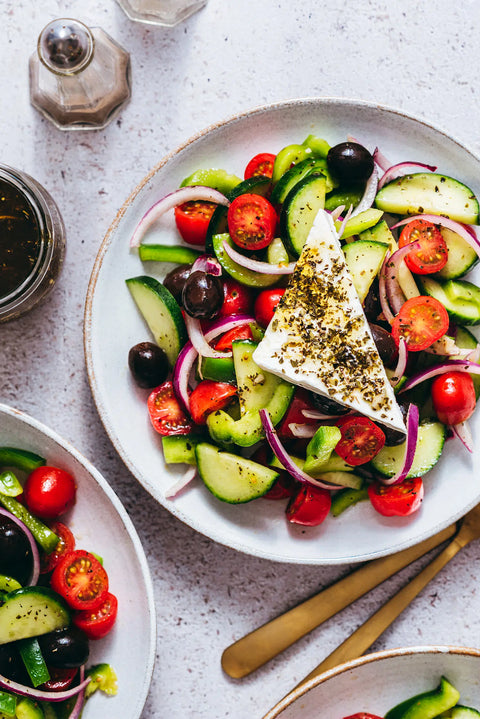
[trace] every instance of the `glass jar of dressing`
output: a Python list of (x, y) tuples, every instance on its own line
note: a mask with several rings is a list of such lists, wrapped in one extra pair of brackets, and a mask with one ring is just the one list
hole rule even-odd
[(63, 260), (65, 247), (65, 227), (58, 208), (49, 193), (35, 180), (27, 174), (7, 166), (0, 165), (0, 322), (16, 318), (32, 308), (51, 290), (60, 271)]

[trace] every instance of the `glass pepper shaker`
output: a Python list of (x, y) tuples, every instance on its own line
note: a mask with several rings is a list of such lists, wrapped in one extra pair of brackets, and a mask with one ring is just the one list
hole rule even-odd
[(170, 27), (175, 25), (184, 20), (194, 13), (202, 8), (206, 4), (207, 0), (117, 0), (118, 5), (123, 9), (126, 14), (131, 20), (150, 24)]
[(115, 117), (131, 96), (130, 55), (99, 27), (89, 28), (78, 20), (67, 18), (61, 18), (52, 21), (42, 30), (38, 39), (37, 50), (29, 60), (30, 96), (32, 105), (61, 130), (75, 130), (102, 129)]

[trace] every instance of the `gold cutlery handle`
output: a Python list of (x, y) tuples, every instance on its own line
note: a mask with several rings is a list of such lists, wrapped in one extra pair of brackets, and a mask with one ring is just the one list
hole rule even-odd
[(344, 662), (360, 657), (376, 640), (436, 575), (457, 553), (465, 545), (455, 538), (440, 554), (415, 577), (378, 610), (307, 676), (297, 685), (296, 689), (314, 677)]
[(369, 562), (356, 571), (280, 616), (258, 628), (225, 649), (222, 658), (222, 668), (232, 678), (241, 678), (251, 673), (276, 656), (315, 628), (389, 577), (443, 542), (452, 537), (456, 530), (457, 525), (453, 524), (423, 542), (392, 555)]

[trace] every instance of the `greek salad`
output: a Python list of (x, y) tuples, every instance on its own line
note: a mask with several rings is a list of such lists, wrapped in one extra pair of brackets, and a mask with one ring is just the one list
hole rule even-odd
[[(286, 517), (292, 523), (314, 527), (361, 501), (368, 501), (383, 516), (407, 516), (419, 510), (424, 496), (424, 477), (440, 459), (446, 439), (463, 443), (466, 452), (474, 451), (468, 421), (474, 411), (480, 387), (480, 347), (471, 327), (480, 324), (480, 289), (467, 276), (479, 261), (480, 246), (475, 227), (479, 220), (479, 202), (472, 189), (433, 166), (412, 159), (393, 165), (377, 147), (371, 151), (353, 137), (333, 146), (324, 139), (312, 134), (300, 144), (288, 145), (276, 153), (260, 152), (246, 164), (243, 179), (222, 169), (200, 168), (146, 211), (131, 236), (131, 251), (138, 252), (139, 262), (156, 262), (165, 270), (163, 281), (141, 272), (125, 282), (150, 334), (129, 349), (128, 364), (135, 383), (145, 391), (145, 402), (154, 430), (161, 434), (165, 463), (190, 465), (183, 476), (165, 495), (173, 498), (198, 476), (218, 500), (234, 504), (258, 500), (287, 500)], [(153, 242), (156, 221), (171, 210), (173, 245)]]
[(439, 684), (433, 690), (408, 698), (388, 711), (383, 717), (369, 713), (360, 712), (343, 719), (441, 719), (473, 719), (480, 717), (480, 712), (476, 709), (459, 704), (460, 698), (460, 693), (454, 685), (445, 677), (441, 677)]
[(74, 476), (61, 468), (47, 465), (46, 459), (34, 453), (15, 447), (0, 446), (0, 717), (10, 719), (78, 719), (88, 698), (98, 689), (110, 695), (116, 694), (116, 676), (112, 667), (106, 663), (88, 666), (90, 642), (102, 639), (114, 628), (117, 612), (117, 599), (109, 589), (108, 575), (100, 556), (76, 546), (76, 539), (63, 518), (75, 504), (77, 490)]

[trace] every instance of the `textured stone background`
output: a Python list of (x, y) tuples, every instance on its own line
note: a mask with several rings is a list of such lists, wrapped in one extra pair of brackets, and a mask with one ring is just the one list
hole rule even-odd
[[(148, 556), (154, 582), (158, 619), (157, 665), (142, 719), (197, 717), (205, 719), (260, 717), (413, 574), (413, 566), (342, 613), (255, 675), (239, 683), (225, 677), (220, 668), (220, 653), (230, 642), (348, 572), (350, 567), (313, 568), (275, 564), (240, 554), (211, 542), (180, 523), (154, 502), (126, 471), (103, 430), (91, 397), (84, 366), (82, 336), (84, 300), (92, 265), (103, 235), (126, 196), (165, 153), (211, 122), (266, 102), (305, 96), (332, 96), (356, 98), (382, 103), (424, 117), (480, 151), (478, 63), (478, 32), (480, 9), (477, 0), (424, 2), (364, 0), (213, 0), (201, 11), (174, 29), (155, 29), (130, 22), (113, 1), (1, 0), (0, 161), (31, 173), (51, 191), (62, 211), (69, 235), (65, 269), (54, 292), (42, 306), (20, 320), (0, 327), (0, 400), (25, 411), (54, 428), (94, 462), (120, 496), (135, 523)], [(101, 133), (60, 133), (29, 105), (27, 63), (42, 27), (54, 17), (77, 17), (90, 25), (100, 25), (132, 54), (133, 98), (118, 120)], [(479, 644), (480, 616), (477, 589), (480, 553), (479, 544), (467, 548), (423, 593), (375, 645), (374, 649), (425, 643)]]

